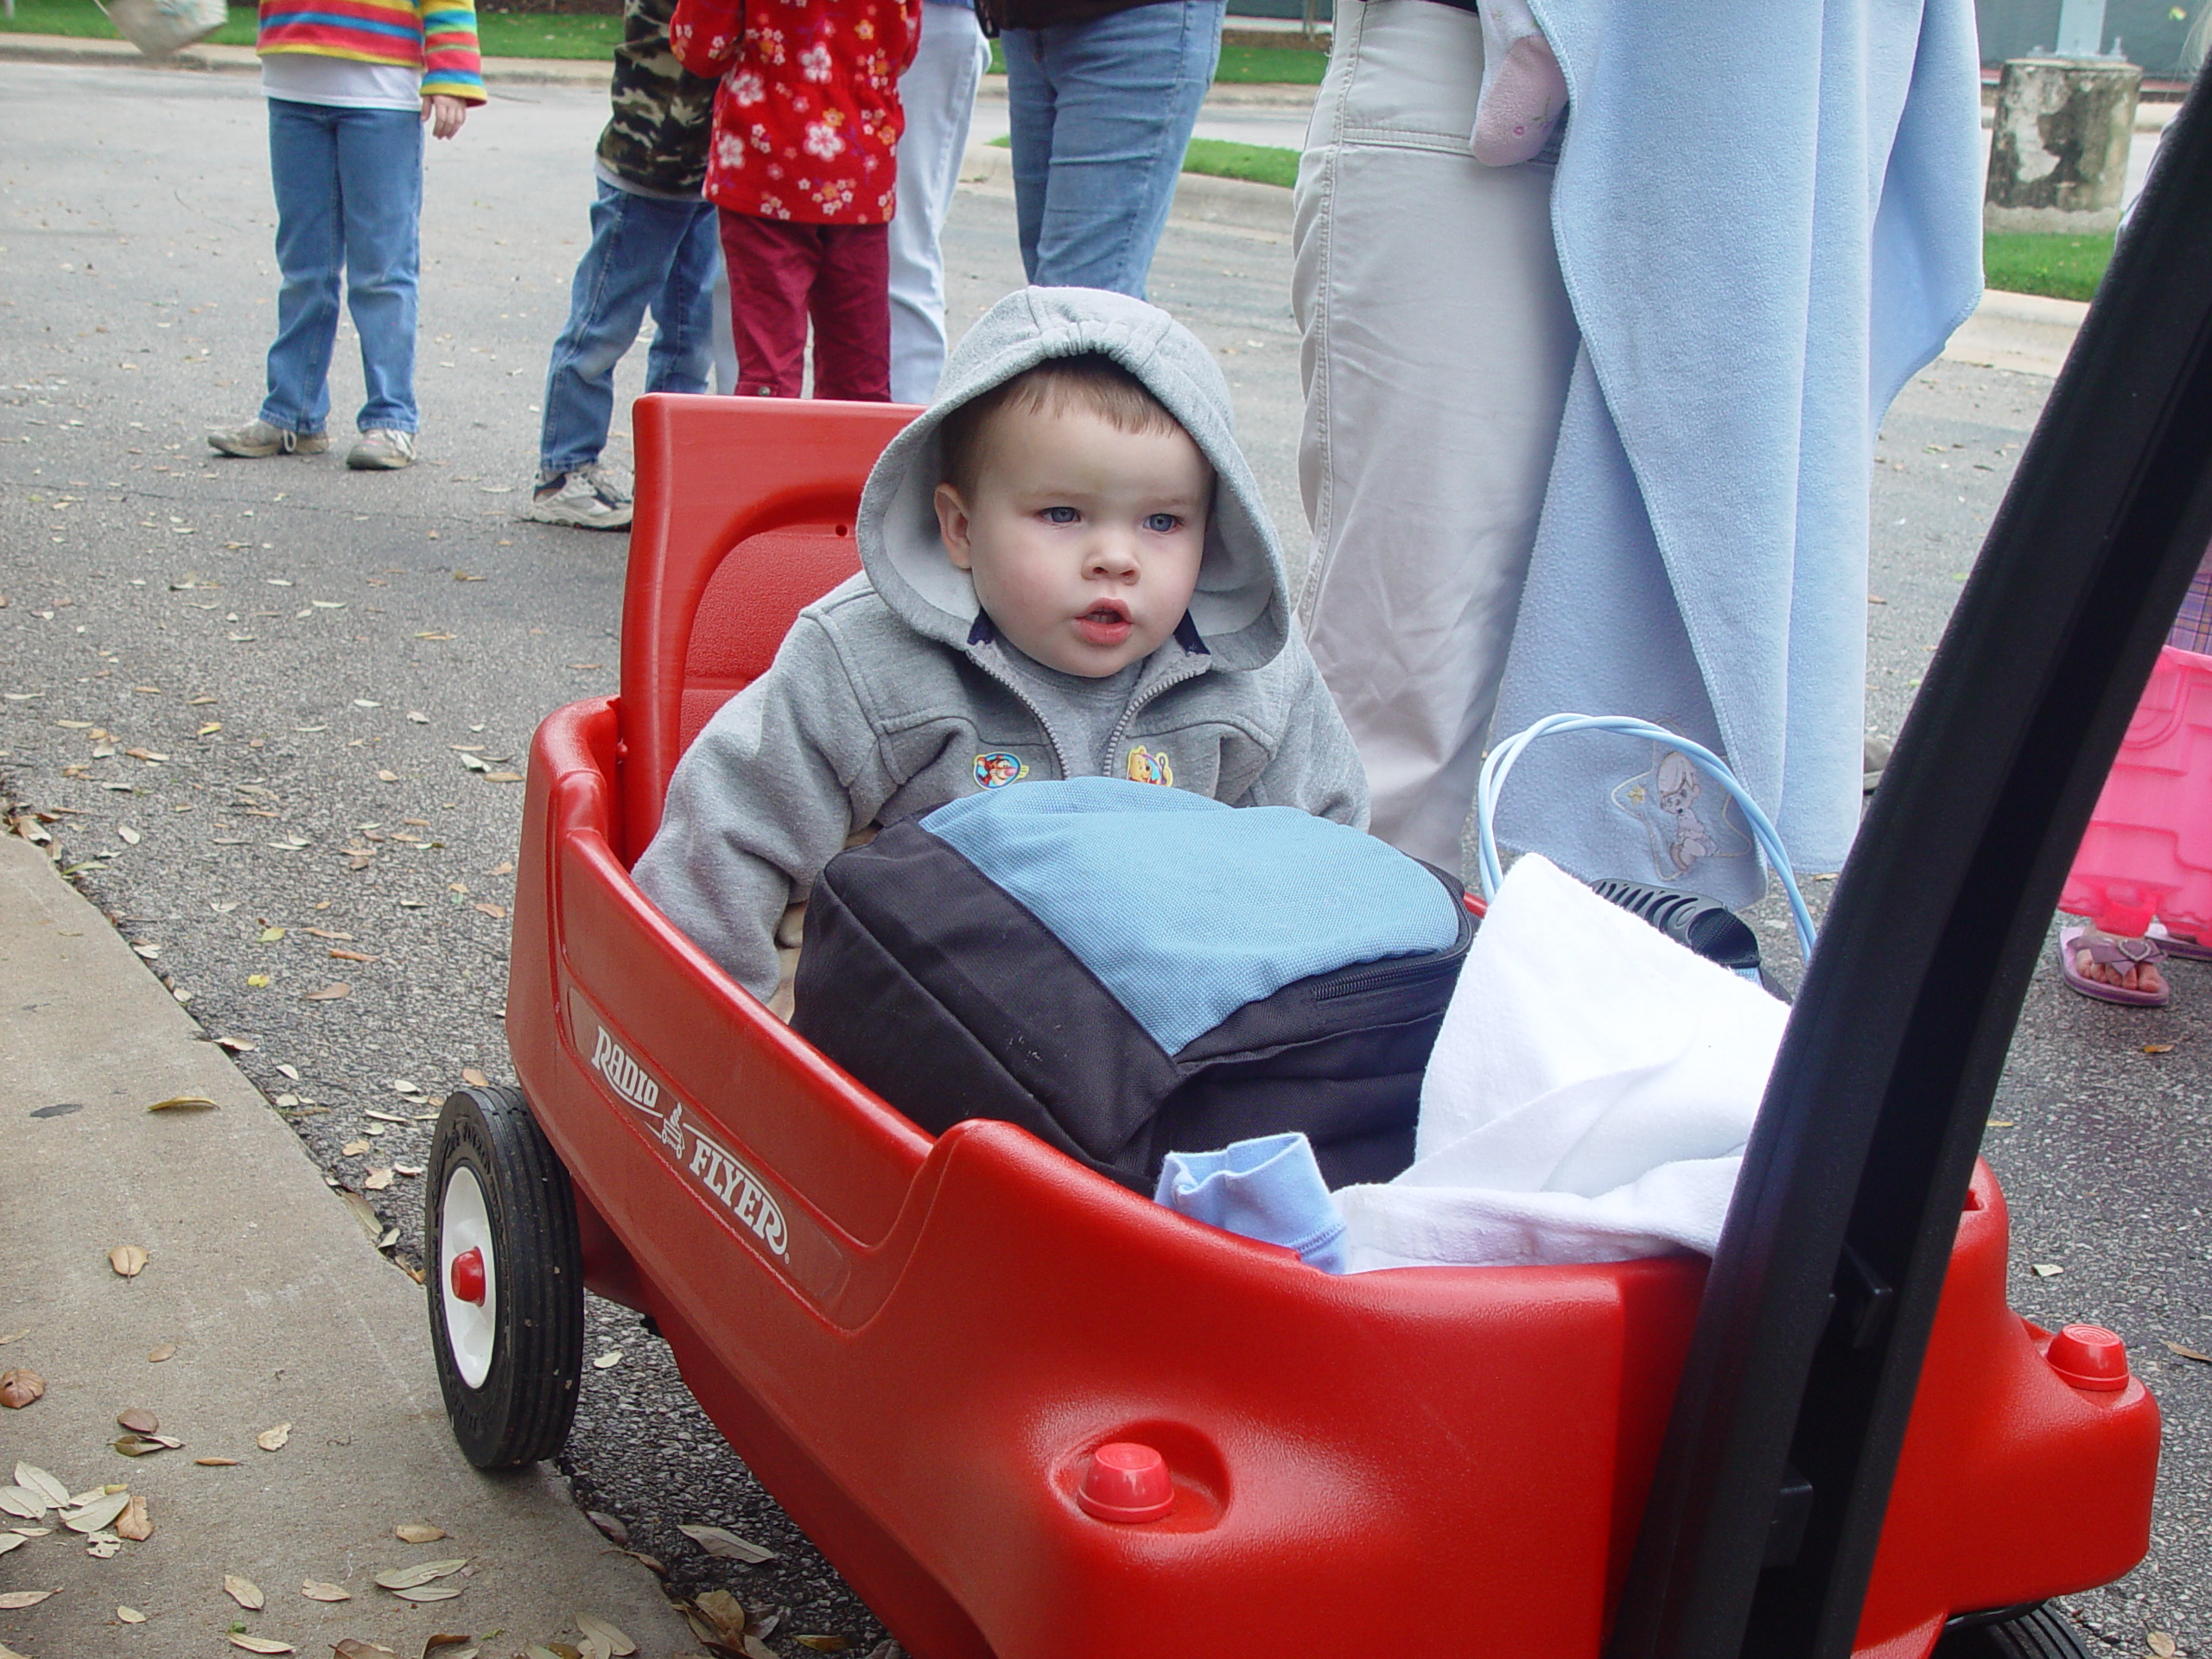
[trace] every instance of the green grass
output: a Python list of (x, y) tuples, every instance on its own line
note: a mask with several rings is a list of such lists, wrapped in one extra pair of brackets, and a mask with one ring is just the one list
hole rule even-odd
[[(1300, 48), (1254, 47), (1224, 43), (1215, 77), (1216, 84), (1281, 84), (1319, 85), (1327, 63), (1326, 52)], [(1005, 73), (1004, 56), (999, 41), (992, 41), (989, 73)]]
[[(620, 35), (621, 20), (615, 16), (534, 15), (485, 11), (479, 16), (480, 42), (485, 56), (606, 60)], [(13, 20), (0, 15), (0, 31), (115, 39), (118, 33), (91, 0), (16, 0)], [(207, 38), (213, 44), (252, 46), (256, 38), (257, 14), (252, 7), (233, 5), (228, 22)]]
[(2113, 251), (2113, 237), (2022, 233), (1986, 234), (1984, 253), (1986, 283), (1990, 289), (2086, 302), (2092, 297)]
[[(480, 41), (484, 56), (606, 61), (621, 35), (620, 16), (526, 14), (484, 10), (478, 14)], [(1319, 84), (1326, 65), (1326, 53), (1303, 48), (1231, 45), (1223, 47), (1216, 81), (1227, 84)], [(0, 16), (0, 31), (115, 39), (118, 34), (92, 0), (16, 0), (15, 17)], [(233, 4), (230, 21), (207, 39), (213, 44), (252, 46), (257, 30), (254, 8)], [(992, 73), (1004, 73), (1003, 57), (997, 41), (992, 44)]]
[(1263, 146), (1237, 142), (1193, 138), (1190, 142), (1183, 165), (1184, 171), (1289, 188), (1295, 183), (1300, 152), (1287, 148)]

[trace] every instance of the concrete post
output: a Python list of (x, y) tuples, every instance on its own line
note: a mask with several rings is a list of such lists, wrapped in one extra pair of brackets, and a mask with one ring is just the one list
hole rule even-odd
[(2141, 75), (2139, 67), (2119, 59), (2031, 58), (2006, 61), (1999, 83), (1985, 199), (1986, 230), (2088, 234), (2113, 232), (2120, 219)]

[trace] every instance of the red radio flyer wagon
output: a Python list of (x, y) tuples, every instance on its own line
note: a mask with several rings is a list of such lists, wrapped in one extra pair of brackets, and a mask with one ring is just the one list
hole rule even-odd
[[(2159, 1431), (2157, 1408), (2108, 1332), (2039, 1330), (2006, 1308), (2005, 1201), (1976, 1151), (1987, 1107), (2066, 865), (2212, 522), (2212, 127), (2201, 88), (2184, 113), (1963, 596), (1846, 872), (1795, 1008), (1718, 1254), (1591, 1266), (1404, 1269), (1339, 1278), (1160, 1209), (1001, 1122), (969, 1122), (932, 1139), (810, 1049), (664, 920), (631, 882), (677, 758), (715, 708), (766, 666), (794, 612), (855, 568), (851, 515), (873, 457), (912, 411), (881, 406), (654, 397), (637, 405), (639, 475), (619, 694), (562, 709), (536, 734), (518, 882), (507, 1026), (520, 1089), (464, 1089), (447, 1102), (429, 1174), (430, 1315), (448, 1407), (463, 1450), (487, 1468), (550, 1455), (575, 1404), (584, 1287), (652, 1315), (702, 1407), (765, 1484), (917, 1659), (1257, 1659), (1333, 1651), (1351, 1606), (1373, 1643), (1494, 1659), (1914, 1659), (2079, 1655), (2050, 1598), (2111, 1581), (2145, 1552)], [(1116, 1491), (1115, 1443), (1167, 1475), (1150, 1495)]]

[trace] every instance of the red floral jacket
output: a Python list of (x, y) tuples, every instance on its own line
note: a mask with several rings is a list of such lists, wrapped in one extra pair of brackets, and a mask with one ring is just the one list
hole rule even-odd
[(671, 45), (680, 61), (696, 74), (721, 76), (714, 107), (714, 135), (702, 194), (721, 207), (759, 218), (818, 224), (869, 225), (890, 221), (895, 210), (896, 147), (905, 123), (897, 85), (918, 42), (920, 0), (677, 0), (671, 28)]

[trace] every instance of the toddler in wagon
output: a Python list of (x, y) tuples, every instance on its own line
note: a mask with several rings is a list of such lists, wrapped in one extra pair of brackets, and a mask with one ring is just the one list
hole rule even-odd
[(1203, 344), (1156, 307), (1103, 290), (1024, 289), (993, 307), (951, 354), (939, 399), (890, 442), (869, 477), (855, 526), (864, 570), (801, 612), (769, 671), (718, 711), (675, 769), (660, 830), (634, 868), (643, 891), (745, 988), (788, 1014), (788, 982), (779, 971), (779, 918), (857, 831), (925, 814), (958, 798), (1032, 779), (1106, 775), (1189, 790), (1234, 805), (1285, 804), (1364, 829), (1368, 791), (1355, 748), (1292, 620), (1281, 557), (1249, 466), (1234, 441), (1227, 383)]

